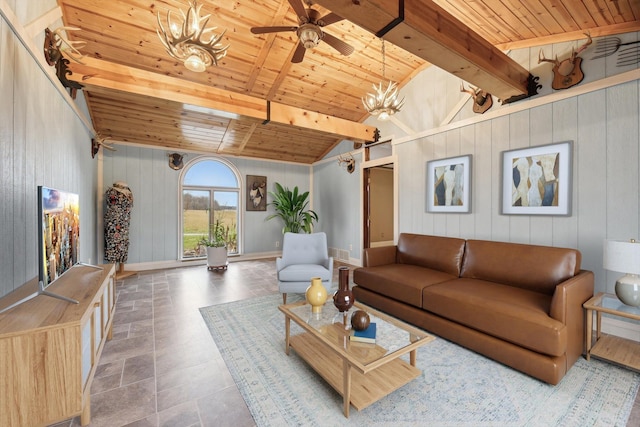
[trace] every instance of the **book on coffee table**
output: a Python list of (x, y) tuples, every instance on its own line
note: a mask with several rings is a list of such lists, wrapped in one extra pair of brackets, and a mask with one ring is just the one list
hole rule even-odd
[(352, 335), (350, 335), (350, 340), (355, 342), (372, 343), (376, 343), (376, 323), (372, 321), (367, 328), (361, 331), (354, 330)]

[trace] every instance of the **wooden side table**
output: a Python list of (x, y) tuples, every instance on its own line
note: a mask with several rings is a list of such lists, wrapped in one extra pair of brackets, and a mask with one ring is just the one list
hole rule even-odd
[[(614, 316), (640, 321), (640, 308), (628, 306), (624, 304), (614, 295), (603, 293), (599, 293), (583, 304), (583, 306), (586, 310), (587, 319), (586, 336), (586, 359), (589, 361), (591, 356), (611, 362), (640, 372), (640, 343), (635, 341), (619, 337), (612, 335), (602, 334), (601, 329), (602, 314), (605, 313)], [(592, 340), (593, 336), (593, 317), (595, 313), (596, 319), (596, 325), (595, 340)]]

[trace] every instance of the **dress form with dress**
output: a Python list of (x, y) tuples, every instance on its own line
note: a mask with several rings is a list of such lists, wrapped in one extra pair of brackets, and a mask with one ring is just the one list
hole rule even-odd
[(133, 272), (124, 272), (124, 265), (127, 261), (129, 242), (129, 230), (131, 214), (131, 210), (133, 206), (133, 194), (126, 183), (119, 181), (108, 188), (105, 194), (105, 201), (106, 207), (104, 219), (105, 243), (105, 259), (111, 263), (118, 263), (117, 278), (123, 278), (133, 274)]

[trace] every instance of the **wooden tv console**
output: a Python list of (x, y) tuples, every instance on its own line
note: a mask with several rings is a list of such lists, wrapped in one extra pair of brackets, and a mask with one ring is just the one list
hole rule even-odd
[[(51, 424), (80, 415), (82, 426), (88, 425), (90, 421), (90, 387), (105, 341), (112, 338), (112, 327), (115, 304), (115, 265), (109, 264), (98, 267), (76, 265), (48, 287), (47, 291), (77, 300), (78, 305), (45, 295), (40, 295), (0, 314), (0, 426), (39, 426)], [(38, 285), (35, 279), (0, 299), (0, 309), (8, 306), (35, 291)]]

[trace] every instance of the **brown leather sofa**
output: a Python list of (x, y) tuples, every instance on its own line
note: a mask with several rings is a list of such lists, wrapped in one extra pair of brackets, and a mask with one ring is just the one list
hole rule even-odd
[(364, 250), (363, 267), (354, 270), (354, 295), (357, 300), (548, 383), (556, 385), (585, 350), (585, 316), (582, 304), (592, 296), (594, 291), (594, 277), (592, 272), (580, 269), (581, 253), (575, 249), (409, 234), (400, 234), (397, 246), (370, 248)]

